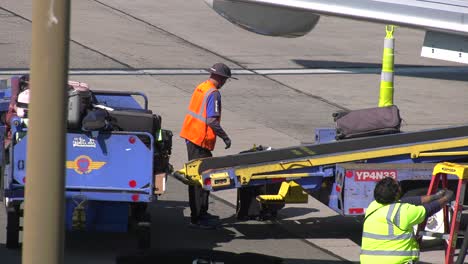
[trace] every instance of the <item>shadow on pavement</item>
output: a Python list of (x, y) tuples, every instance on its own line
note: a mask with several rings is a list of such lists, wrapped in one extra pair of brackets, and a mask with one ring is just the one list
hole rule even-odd
[[(159, 234), (152, 234), (153, 239), (152, 248), (143, 255), (139, 254), (122, 255), (117, 263), (154, 263), (158, 259), (157, 263), (192, 263), (198, 253), (209, 254), (218, 252), (213, 250), (232, 241), (237, 240), (232, 245), (243, 244), (233, 252), (251, 252), (253, 253), (238, 254), (231, 252), (219, 253), (223, 256), (236, 257), (232, 260), (237, 262), (221, 262), (225, 263), (314, 263), (351, 263), (336, 256), (332, 257), (339, 260), (328, 262), (323, 259), (324, 255), (330, 255), (330, 251), (320, 256), (312, 257), (306, 261), (302, 259), (296, 260), (288, 259), (288, 260), (270, 256), (260, 255), (252, 243), (263, 240), (275, 241), (279, 239), (302, 239), (306, 237), (289, 232), (287, 227), (283, 224), (297, 226), (298, 230), (304, 235), (304, 227), (292, 220), (266, 221), (257, 221), (253, 220), (239, 221), (234, 214), (221, 219), (221, 227), (215, 230), (201, 230), (188, 227), (189, 217), (184, 217), (183, 211), (188, 209), (188, 202), (166, 200), (162, 203), (155, 203), (151, 209), (153, 225), (155, 230), (159, 230)], [(294, 211), (296, 215), (303, 215), (317, 209), (298, 209)], [(252, 262), (253, 256), (258, 257), (260, 262)], [(324, 251), (314, 245), (314, 252)], [(275, 251), (274, 256), (281, 256), (281, 251)], [(244, 240), (254, 241), (244, 245)], [(137, 260), (133, 257), (139, 258), (142, 262), (131, 262)], [(322, 229), (320, 236), (327, 236)], [(175, 260), (172, 252), (177, 252)], [(336, 230), (336, 226), (330, 229)], [(157, 258), (164, 258), (162, 261)]]
[(21, 262), (21, 250), (17, 249), (11, 250), (13, 249), (7, 249), (5, 245), (6, 244), (0, 244), (0, 261), (1, 263), (16, 264), (20, 264)]
[(283, 218), (282, 215), (285, 216), (287, 216), (287, 218), (297, 217), (309, 214), (310, 213), (319, 212), (319, 210), (315, 208), (294, 207), (293, 207), (288, 207), (281, 209), (279, 212), (279, 217)]
[(358, 219), (339, 216), (301, 219), (299, 220), (275, 220), (259, 221), (251, 220), (243, 222), (239, 221), (233, 216), (223, 220), (223, 227), (232, 227), (245, 236), (237, 237), (235, 239), (254, 239), (258, 240), (271, 238), (280, 239), (302, 238), (303, 239), (326, 238), (332, 239), (335, 238), (348, 238), (360, 246), (361, 240), (362, 228), (362, 224)]
[[(399, 64), (395, 64), (394, 67), (396, 71), (396, 75), (402, 76), (415, 77), (456, 81), (468, 81), (468, 76), (466, 73), (468, 70), (465, 66), (429, 66), (415, 65)], [(381, 64), (373, 63), (352, 62), (338, 61), (307, 60), (297, 59), (292, 61), (299, 65), (309, 69), (314, 69), (318, 68), (323, 69), (361, 68), (366, 68), (379, 69), (383, 66)], [(463, 72), (439, 72), (431, 70), (431, 69), (437, 67), (442, 67), (456, 71), (459, 70), (463, 70)], [(422, 70), (428, 70), (425, 72), (408, 72), (403, 70), (404, 68), (408, 68), (411, 67), (416, 67)], [(375, 73), (380, 74), (380, 70)]]
[(198, 248), (211, 249), (217, 247), (221, 243), (228, 242), (234, 239), (236, 234), (229, 230), (223, 228), (212, 230), (208, 230), (196, 229), (189, 227), (189, 217), (184, 216), (183, 211), (187, 209), (188, 203), (185, 202), (165, 200), (164, 202), (152, 204), (150, 208), (149, 208), (152, 215), (152, 239), (151, 248), (161, 250), (171, 250), (176, 248), (183, 249)]
[(223, 264), (247, 264), (251, 263), (258, 264), (297, 264), (301, 263), (308, 264), (327, 264), (350, 263), (345, 261), (329, 261), (309, 259), (284, 259), (256, 253), (242, 253), (238, 254), (229, 252), (201, 249), (195, 249), (191, 250), (163, 251), (153, 251), (143, 254), (123, 255), (116, 258), (116, 264), (136, 264), (159, 263), (164, 264), (168, 263), (175, 264), (212, 264), (216, 263)]
[[(93, 264), (101, 264), (114, 263), (114, 259), (119, 253), (126, 252), (133, 252), (137, 247), (136, 237), (128, 233), (95, 233), (67, 232), (66, 236), (64, 254), (65, 263), (72, 264), (86, 263)], [(7, 249), (4, 244), (0, 244), (0, 263), (11, 264), (21, 264), (22, 254), (21, 249)]]
[[(115, 263), (115, 258), (121, 254), (128, 254), (134, 252), (138, 249), (138, 242), (136, 232), (119, 233), (93, 232), (74, 231), (72, 232), (66, 232), (65, 236), (64, 259), (67, 264), (83, 263), (90, 264), (106, 264)], [(182, 229), (175, 224), (178, 220), (173, 220), (173, 218), (181, 218), (180, 220), (183, 221), (183, 208), (185, 208), (185, 203), (182, 202), (178, 203), (163, 203), (168, 206), (174, 206), (176, 210), (172, 209), (170, 213), (164, 212), (153, 212), (155, 221), (152, 231), (153, 247), (162, 245), (157, 243), (162, 241), (160, 240), (168, 241), (171, 234)], [(7, 249), (4, 244), (0, 244), (0, 264), (21, 264), (21, 249)], [(168, 225), (156, 226), (161, 219), (166, 219), (171, 223), (169, 228)], [(167, 215), (173, 214), (172, 217)]]

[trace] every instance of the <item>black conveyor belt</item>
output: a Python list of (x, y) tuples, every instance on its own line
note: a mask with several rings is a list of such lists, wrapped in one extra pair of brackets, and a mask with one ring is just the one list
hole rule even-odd
[(454, 127), (413, 132), (409, 132), (394, 134), (353, 139), (344, 140), (321, 144), (314, 144), (277, 149), (267, 151), (263, 151), (240, 154), (209, 158), (203, 160), (199, 167), (200, 173), (209, 169), (223, 168), (244, 165), (273, 162), (283, 160), (289, 160), (321, 155), (325, 155), (348, 152), (353, 152), (363, 150), (419, 144), (431, 141), (445, 141), (462, 137), (468, 137), (468, 126), (462, 126), (458, 127)]

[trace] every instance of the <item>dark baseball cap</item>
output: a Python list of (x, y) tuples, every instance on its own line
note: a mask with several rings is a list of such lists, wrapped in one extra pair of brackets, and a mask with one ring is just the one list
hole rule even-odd
[(213, 65), (209, 70), (210, 73), (222, 76), (228, 78), (236, 79), (237, 81), (237, 78), (231, 76), (231, 69), (226, 65), (222, 63), (217, 63)]

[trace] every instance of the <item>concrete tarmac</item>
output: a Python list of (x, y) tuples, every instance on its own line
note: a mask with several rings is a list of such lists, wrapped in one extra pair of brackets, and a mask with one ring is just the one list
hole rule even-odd
[[(220, 141), (213, 155), (234, 154), (250, 148), (255, 144), (280, 148), (314, 141), (314, 128), (333, 127), (332, 113), (339, 110), (375, 107), (378, 102), (380, 71), (385, 25), (323, 17), (316, 28), (306, 36), (294, 39), (273, 38), (252, 34), (236, 27), (220, 17), (200, 0), (186, 1), (179, 0), (163, 1), (83, 0), (72, 2), (70, 69), (85, 72), (70, 76), (70, 79), (88, 82), (92, 88), (100, 89), (141, 91), (149, 96), (151, 109), (163, 117), (163, 127), (174, 132), (174, 147), (171, 161), (176, 169), (181, 168), (187, 157), (184, 142), (178, 136), (192, 90), (200, 82), (207, 78), (206, 69), (216, 62), (225, 62), (238, 74), (239, 80), (228, 82), (221, 91), (223, 96), (223, 126), (233, 141), (232, 147), (226, 151)], [(322, 204), (312, 199), (305, 205), (290, 206), (280, 212), (279, 222), (235, 222), (232, 217), (234, 213), (235, 191), (214, 192), (210, 211), (222, 217), (225, 228), (219, 233), (187, 229), (189, 213), (185, 185), (170, 179), (168, 192), (151, 208), (156, 229), (153, 235), (155, 249), (177, 248), (181, 250), (200, 247), (237, 253), (250, 252), (283, 258), (298, 263), (345, 263), (358, 261), (361, 223), (354, 218), (343, 218)], [(419, 54), (424, 35), (421, 31), (403, 28), (396, 28), (396, 53), (395, 102), (399, 107), (404, 120), (402, 130), (409, 131), (464, 124), (468, 123), (467, 92), (468, 68), (459, 64), (422, 58)], [(0, 77), (10, 77), (11, 70), (28, 71), (31, 43), (31, 3), (12, 0), (3, 0), (0, 4)], [(68, 234), (66, 255), (67, 263), (79, 262), (79, 256), (85, 256), (90, 263), (112, 263), (116, 248), (131, 247), (131, 239), (122, 235)], [(423, 252), (421, 259), (429, 263), (442, 263), (442, 250)], [(19, 263), (19, 253), (6, 250), (0, 245), (0, 258), (6, 258), (13, 263)], [(5, 213), (0, 210), (0, 225), (5, 226)], [(160, 70), (157, 74), (138, 72), (145, 69)], [(0, 244), (4, 241), (5, 232), (0, 228)], [(135, 71), (134, 75), (124, 74), (118, 70)], [(104, 75), (98, 70), (107, 70)], [(172, 72), (164, 75), (164, 70)]]

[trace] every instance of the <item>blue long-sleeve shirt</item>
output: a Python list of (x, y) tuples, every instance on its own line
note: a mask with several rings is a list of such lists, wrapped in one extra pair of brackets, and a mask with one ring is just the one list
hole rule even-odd
[(426, 217), (429, 217), (433, 215), (439, 211), (443, 207), (440, 204), (438, 200), (433, 201), (425, 204), (422, 204), (421, 200), (421, 196), (413, 196), (411, 197), (405, 197), (400, 199), (400, 202), (405, 203), (407, 203), (415, 205), (423, 205), (426, 210)]

